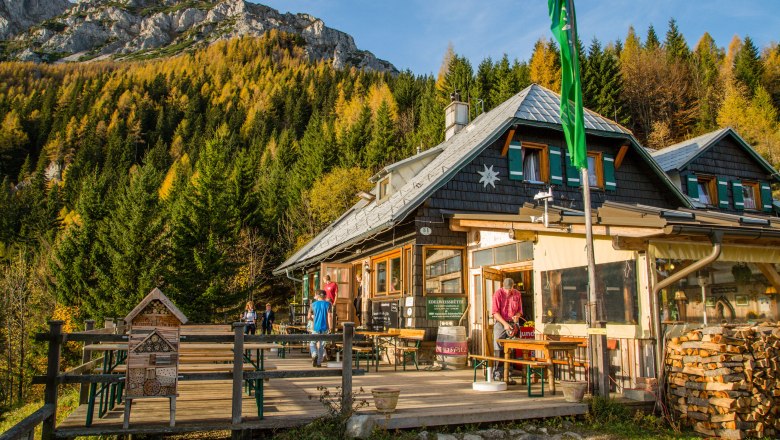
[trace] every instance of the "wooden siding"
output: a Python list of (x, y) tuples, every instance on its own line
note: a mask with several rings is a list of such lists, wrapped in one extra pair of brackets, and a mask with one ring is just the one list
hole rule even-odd
[[(459, 211), (503, 213), (514, 214), (526, 202), (533, 202), (534, 195), (545, 189), (548, 185), (508, 180), (508, 159), (501, 156), (503, 141), (499, 140), (491, 145), (478, 157), (467, 165), (429, 199), (429, 208)], [(657, 177), (646, 162), (633, 150), (628, 151), (619, 169), (615, 170), (617, 191), (605, 191), (601, 189), (592, 189), (592, 207), (597, 208), (607, 200), (624, 203), (637, 203), (668, 208), (680, 207), (680, 202), (672, 196), (661, 178)], [(565, 150), (566, 144), (562, 133), (553, 130), (524, 127), (515, 136), (515, 140), (539, 143), (560, 147)], [(583, 209), (581, 187), (571, 187), (565, 185), (552, 185), (555, 198), (555, 204), (576, 209)], [(618, 139), (589, 137), (588, 142), (589, 151), (605, 152), (616, 155), (625, 141)], [(481, 184), (478, 172), (484, 170), (485, 165), (499, 172), (495, 188)], [(567, 177), (564, 170), (564, 183)]]
[[(771, 177), (761, 165), (749, 154), (730, 136), (726, 136), (708, 149), (703, 154), (696, 158), (689, 164), (679, 171), (681, 177), (690, 173), (711, 175), (721, 177), (726, 177), (729, 181), (737, 179), (742, 180), (771, 181)], [(729, 209), (722, 209), (728, 212), (743, 212), (734, 210), (734, 201), (732, 188), (730, 182), (728, 186)], [(687, 186), (683, 182), (682, 189), (687, 196)]]

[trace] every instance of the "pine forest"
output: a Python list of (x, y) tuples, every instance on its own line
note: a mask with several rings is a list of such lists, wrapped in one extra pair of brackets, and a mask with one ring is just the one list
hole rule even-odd
[[(45, 369), (45, 355), (32, 338), (53, 317), (66, 321), (66, 331), (79, 328), (87, 318), (122, 317), (153, 287), (160, 287), (193, 322), (231, 322), (246, 299), (285, 305), (295, 286), (285, 277), (274, 278), (270, 271), (357, 201), (357, 192), (370, 189), (369, 177), (388, 164), (439, 144), (444, 134), (444, 109), (455, 89), (470, 103), (471, 119), (491, 109), (533, 82), (558, 92), (560, 85), (559, 54), (551, 40), (539, 39), (529, 60), (484, 59), (476, 66), (449, 47), (437, 75), (383, 74), (355, 69), (335, 70), (327, 62), (308, 62), (301, 38), (271, 30), (261, 38), (246, 37), (218, 42), (196, 52), (145, 61), (42, 64), (0, 62), (0, 238), (0, 413), (37, 395), (29, 378)], [(671, 19), (664, 37), (651, 28), (642, 36), (631, 27), (622, 41), (580, 43), (585, 106), (628, 127), (646, 148), (660, 148), (719, 127), (732, 126), (772, 164), (779, 166), (780, 46), (757, 47), (748, 36), (718, 43), (707, 33), (690, 46)]]

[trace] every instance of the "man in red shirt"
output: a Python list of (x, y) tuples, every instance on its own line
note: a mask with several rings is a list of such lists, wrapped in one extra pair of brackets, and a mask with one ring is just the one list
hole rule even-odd
[(332, 317), (334, 328), (337, 322), (336, 319), (336, 304), (338, 296), (338, 287), (337, 283), (333, 282), (330, 275), (326, 274), (324, 278), (324, 282), (323, 289), (326, 294), (326, 300), (330, 302), (332, 306), (329, 312), (333, 315)]
[[(501, 345), (496, 341), (506, 337), (508, 331), (511, 327), (511, 322), (514, 322), (523, 315), (521, 295), (519, 291), (514, 288), (514, 282), (510, 277), (503, 280), (503, 287), (498, 289), (493, 295), (491, 312), (494, 319), (493, 335), (494, 347), (494, 355), (498, 357), (503, 357), (503, 350)], [(494, 380), (503, 380), (503, 363), (495, 363)]]

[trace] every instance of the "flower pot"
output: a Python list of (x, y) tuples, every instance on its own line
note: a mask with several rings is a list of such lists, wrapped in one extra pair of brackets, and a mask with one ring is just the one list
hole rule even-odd
[(583, 381), (562, 381), (560, 386), (563, 391), (564, 396), (564, 400), (567, 402), (577, 403), (582, 402), (585, 392), (587, 391), (588, 383)]
[(395, 411), (399, 396), (400, 390), (396, 388), (375, 388), (371, 390), (374, 400), (375, 406), (378, 412), (383, 413), (392, 413)]

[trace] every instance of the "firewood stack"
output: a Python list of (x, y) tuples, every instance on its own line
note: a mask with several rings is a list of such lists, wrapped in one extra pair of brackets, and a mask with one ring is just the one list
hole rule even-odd
[(777, 438), (780, 432), (780, 349), (780, 323), (754, 326), (726, 326), (710, 327), (694, 330), (668, 341), (665, 360), (666, 378), (666, 396), (670, 409), (677, 418), (701, 434), (727, 439), (758, 438)]

